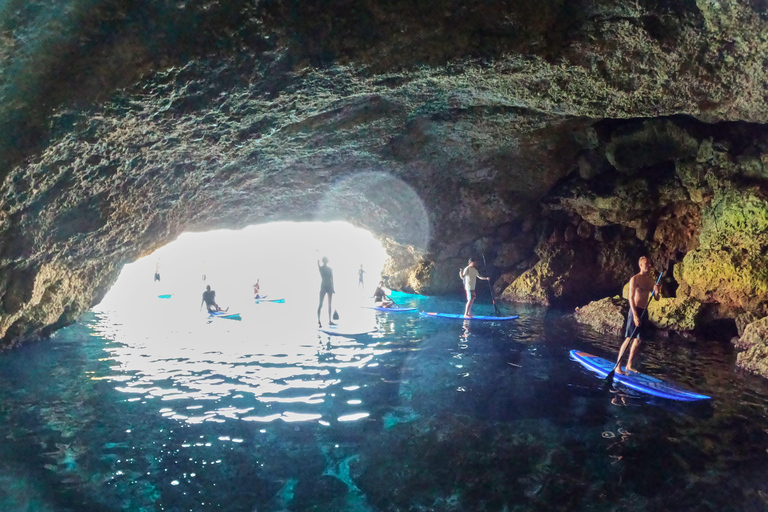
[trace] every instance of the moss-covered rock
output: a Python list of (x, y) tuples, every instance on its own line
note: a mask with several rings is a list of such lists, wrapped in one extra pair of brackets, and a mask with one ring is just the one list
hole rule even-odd
[(579, 322), (589, 325), (599, 332), (609, 334), (619, 334), (623, 333), (629, 307), (628, 301), (617, 296), (594, 301), (581, 308), (576, 308), (574, 314), (575, 319)]
[(702, 302), (717, 302), (731, 306), (735, 310), (746, 310), (764, 316), (768, 309), (768, 200), (759, 188), (740, 189), (730, 187), (716, 189), (711, 204), (703, 210), (701, 233), (698, 248), (686, 254), (681, 265), (676, 265), (674, 275), (680, 286), (678, 294), (690, 296)]
[(746, 326), (742, 335), (736, 343), (736, 348), (740, 350), (737, 356), (737, 365), (746, 370), (763, 376), (768, 378), (768, 317), (753, 322)]
[(659, 300), (652, 300), (649, 305), (648, 310), (648, 315), (651, 321), (657, 328), (678, 331), (691, 331), (695, 329), (702, 310), (702, 304), (694, 299), (687, 297), (678, 297), (674, 298), (663, 298)]

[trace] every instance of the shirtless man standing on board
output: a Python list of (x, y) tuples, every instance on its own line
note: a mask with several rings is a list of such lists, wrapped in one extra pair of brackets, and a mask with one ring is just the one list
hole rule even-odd
[(636, 371), (632, 366), (632, 362), (642, 341), (648, 338), (648, 321), (644, 317), (649, 301), (649, 295), (652, 291), (654, 296), (658, 301), (661, 292), (660, 285), (655, 285), (650, 272), (651, 268), (651, 262), (645, 255), (639, 258), (640, 272), (631, 278), (629, 284), (629, 309), (626, 328), (625, 339), (620, 349), (616, 365), (616, 373), (625, 374), (620, 365), (622, 357), (628, 345), (632, 342), (625, 371)]

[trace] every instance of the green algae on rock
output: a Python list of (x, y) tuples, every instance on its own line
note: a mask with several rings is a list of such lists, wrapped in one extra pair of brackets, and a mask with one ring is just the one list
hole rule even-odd
[(697, 322), (702, 310), (702, 304), (696, 300), (689, 297), (677, 297), (673, 298), (662, 298), (658, 300), (652, 300), (648, 306), (648, 316), (651, 322), (658, 328), (677, 331), (693, 331), (697, 326)]
[(768, 311), (768, 231), (768, 200), (759, 188), (738, 189), (731, 187), (715, 190), (712, 202), (702, 211), (702, 225), (698, 248), (686, 254), (681, 264), (676, 266), (674, 274), (680, 285), (679, 293), (693, 297), (702, 302), (717, 302), (729, 305), (735, 311), (745, 310), (764, 316)]

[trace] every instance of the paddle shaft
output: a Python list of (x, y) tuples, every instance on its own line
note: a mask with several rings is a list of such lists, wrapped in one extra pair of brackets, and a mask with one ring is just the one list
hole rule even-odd
[[(497, 314), (501, 314), (498, 308), (495, 303), (495, 300), (491, 283), (490, 282), (490, 277), (488, 278), (489, 290), (494, 308), (494, 312)], [(484, 254), (482, 254), (484, 265), (484, 267), (487, 271), (487, 265)]]

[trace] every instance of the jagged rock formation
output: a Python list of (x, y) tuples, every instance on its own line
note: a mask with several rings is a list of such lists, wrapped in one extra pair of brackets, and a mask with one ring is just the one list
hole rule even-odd
[(492, 275), (503, 275), (508, 299), (580, 303), (619, 291), (640, 251), (674, 261), (679, 295), (726, 307), (717, 310), (720, 317), (766, 313), (765, 264), (761, 228), (768, 145), (759, 124), (768, 121), (765, 56), (768, 25), (760, 2), (725, 0), (717, 2), (504, 1), (370, 2), (271, 0), (132, 2), (126, 0), (68, 1), (37, 0), (0, 7), (0, 334), (5, 346), (70, 322), (102, 296), (124, 264), (172, 240), (182, 231), (241, 226), (275, 220), (348, 220), (384, 238), (393, 260), (387, 272), (400, 287), (426, 293), (448, 292), (459, 286), (455, 270), (471, 255), (486, 255)]

